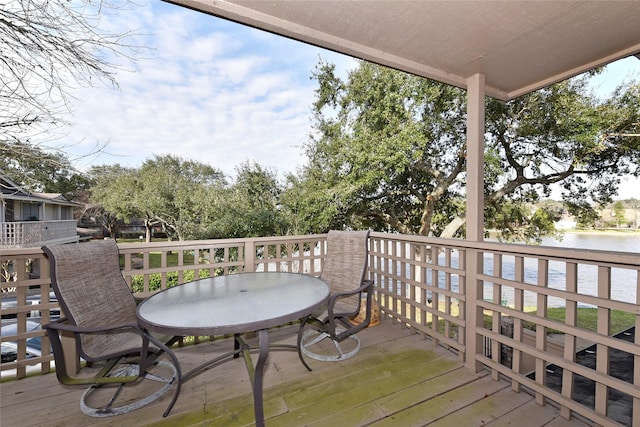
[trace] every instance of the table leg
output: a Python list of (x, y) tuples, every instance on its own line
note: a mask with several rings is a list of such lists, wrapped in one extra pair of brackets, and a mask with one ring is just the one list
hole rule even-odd
[(269, 338), (267, 329), (263, 329), (259, 331), (259, 356), (255, 368), (255, 375), (253, 383), (254, 406), (256, 425), (258, 427), (264, 427), (263, 395), (263, 381), (264, 367), (268, 358), (269, 348)]
[[(237, 352), (240, 348), (240, 335), (238, 334), (234, 334), (234, 351), (236, 351)], [(239, 357), (239, 353), (235, 353), (237, 354), (234, 354), (233, 358), (237, 358)]]

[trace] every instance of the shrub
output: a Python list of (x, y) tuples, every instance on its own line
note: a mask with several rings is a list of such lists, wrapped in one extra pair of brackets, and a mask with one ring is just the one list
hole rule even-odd
[[(197, 271), (198, 271), (198, 279), (208, 278), (210, 275), (208, 269), (200, 269), (202, 270), (191, 270), (183, 271), (183, 275), (182, 284), (196, 280), (195, 275)], [(149, 275), (149, 291), (156, 291), (161, 289), (162, 277), (162, 273), (153, 273)], [(144, 291), (144, 275), (134, 275), (132, 278), (132, 291), (135, 293)], [(166, 284), (168, 288), (178, 285), (178, 272), (168, 272), (166, 275)]]

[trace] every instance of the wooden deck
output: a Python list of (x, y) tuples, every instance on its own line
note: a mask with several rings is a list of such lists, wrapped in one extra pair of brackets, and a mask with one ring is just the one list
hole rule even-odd
[[(360, 333), (363, 347), (356, 357), (339, 363), (310, 361), (313, 372), (308, 372), (300, 363), (295, 352), (271, 352), (265, 377), (264, 403), (267, 426), (461, 426), (581, 426), (588, 425), (574, 419), (569, 421), (560, 417), (559, 411), (550, 406), (539, 407), (529, 394), (512, 392), (510, 384), (504, 381), (493, 381), (486, 372), (475, 374), (466, 369), (455, 355), (426, 341), (389, 321)], [(79, 398), (84, 390), (61, 387), (53, 374), (2, 383), (0, 387), (1, 427), (56, 426), (244, 426), (253, 424), (253, 407), (248, 376), (242, 359), (237, 359), (214, 368), (187, 382), (171, 414), (163, 419), (162, 414), (168, 402), (168, 395), (146, 407), (122, 416), (101, 419), (84, 416), (79, 410)], [(196, 365), (216, 351), (228, 350), (232, 345), (229, 339), (179, 348), (177, 353), (185, 370)], [(273, 331), (271, 341), (293, 342), (295, 325)]]

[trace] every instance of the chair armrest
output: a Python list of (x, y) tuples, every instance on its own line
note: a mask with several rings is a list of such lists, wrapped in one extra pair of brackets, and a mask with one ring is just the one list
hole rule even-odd
[[(340, 341), (346, 337), (359, 331), (368, 326), (369, 322), (370, 309), (373, 297), (373, 289), (374, 281), (365, 279), (358, 288), (352, 291), (340, 292), (330, 295), (327, 305), (327, 315), (324, 321), (330, 334)], [(354, 311), (348, 312), (335, 312), (336, 304), (340, 299), (354, 296), (359, 294), (361, 295), (366, 294), (366, 304), (368, 316), (366, 321), (356, 326), (350, 327), (345, 331), (336, 335), (339, 322), (346, 323), (348, 318), (356, 315), (360, 310), (360, 308)]]
[(330, 295), (328, 302), (328, 307), (333, 307), (337, 301), (337, 300), (359, 294), (371, 291), (374, 284), (373, 280), (365, 279), (359, 287), (351, 291), (339, 292), (334, 293)]
[[(48, 333), (53, 350), (56, 367), (56, 374), (61, 383), (66, 385), (114, 383), (113, 378), (107, 377), (101, 378), (99, 373), (97, 377), (79, 377), (70, 375), (67, 369), (65, 353), (61, 341), (59, 331), (67, 331), (73, 333), (77, 339), (79, 334), (96, 334), (107, 333), (111, 331), (126, 330), (137, 333), (142, 338), (142, 344), (139, 353), (139, 371), (144, 373), (160, 354), (165, 353), (171, 358), (179, 378), (181, 378), (181, 371), (179, 361), (169, 347), (178, 337), (174, 337), (166, 344), (146, 332), (140, 325), (132, 322), (102, 327), (80, 327), (66, 323), (67, 318), (61, 318), (44, 326)], [(107, 362), (107, 372), (123, 354), (113, 353), (115, 354), (106, 354), (104, 358), (86, 359), (90, 361), (105, 360), (110, 360), (114, 363)], [(153, 344), (154, 348), (148, 344)]]
[[(374, 282), (371, 280), (365, 279), (359, 287), (352, 291), (338, 292), (330, 295), (327, 305), (327, 316), (332, 328), (335, 328), (335, 318), (337, 317), (352, 316), (355, 312), (336, 313), (334, 309), (338, 300), (360, 294), (369, 294), (373, 289)], [(367, 305), (371, 299), (371, 296), (367, 295)]]
[(133, 330), (144, 339), (148, 340), (159, 348), (165, 351), (176, 342), (179, 337), (178, 336), (168, 337), (166, 342), (152, 335), (142, 328), (136, 323), (126, 323), (102, 327), (97, 327), (91, 328), (74, 326), (76, 325), (64, 324), (68, 320), (65, 318), (61, 318), (44, 326), (45, 330), (66, 331), (76, 334), (98, 334), (112, 331), (132, 329)]
[(81, 327), (64, 323), (68, 319), (61, 318), (44, 326), (45, 329), (50, 329), (58, 331), (65, 331), (83, 334), (102, 333), (111, 331), (115, 331), (119, 329), (133, 329), (139, 333), (142, 337), (146, 335), (137, 323), (126, 323), (114, 325), (97, 327)]

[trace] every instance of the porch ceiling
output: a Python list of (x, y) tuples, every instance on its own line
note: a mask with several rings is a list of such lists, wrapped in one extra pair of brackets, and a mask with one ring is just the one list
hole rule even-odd
[(485, 75), (486, 95), (504, 100), (508, 100), (588, 70), (631, 55), (640, 56), (640, 3), (636, 1), (419, 1), (397, 0), (389, 1), (273, 0), (167, 0), (170, 2), (322, 47), (464, 88), (468, 78), (478, 73)]

